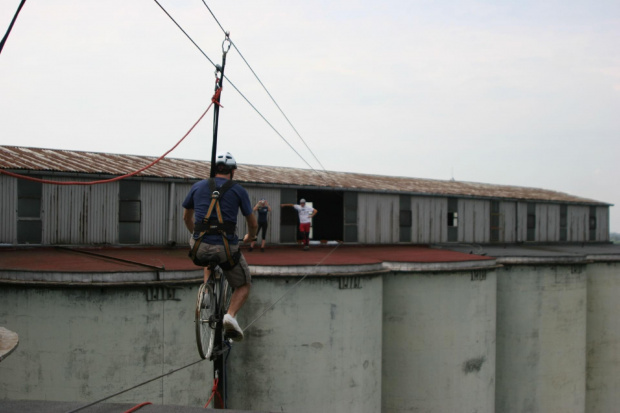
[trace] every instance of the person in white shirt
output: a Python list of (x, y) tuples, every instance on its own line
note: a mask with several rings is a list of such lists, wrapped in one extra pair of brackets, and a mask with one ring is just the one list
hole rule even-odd
[(302, 235), (302, 242), (304, 246), (303, 249), (308, 251), (309, 247), (309, 235), (311, 224), (311, 219), (319, 212), (312, 207), (306, 205), (306, 200), (302, 198), (299, 202), (299, 204), (281, 204), (281, 207), (291, 207), (295, 208), (298, 212), (299, 218), (299, 230)]

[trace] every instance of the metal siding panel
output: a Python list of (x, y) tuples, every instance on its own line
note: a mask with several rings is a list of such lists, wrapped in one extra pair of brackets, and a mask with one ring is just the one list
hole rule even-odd
[(169, 200), (169, 185), (163, 182), (159, 183), (145, 182), (141, 182), (141, 210), (142, 212), (140, 242), (141, 245), (165, 245), (167, 241), (167, 228)]
[(458, 208), (458, 221), (459, 233), (458, 238), (459, 242), (474, 243), (485, 243), (490, 241), (490, 201), (473, 200), (465, 199), (459, 199)]
[(527, 209), (528, 203), (524, 202), (517, 202), (517, 242), (523, 242), (527, 240)]
[[(42, 240), (42, 245), (75, 245), (84, 244), (86, 239), (85, 234), (86, 231), (84, 215), (85, 205), (88, 201), (88, 186), (78, 185), (43, 185), (42, 190), (42, 209), (41, 214), (43, 235)], [(74, 181), (77, 179), (71, 178), (56, 179), (56, 181)]]
[(490, 242), (490, 201), (482, 200), (474, 202), (474, 242), (479, 243), (486, 243)]
[(175, 191), (176, 193), (175, 197), (177, 201), (176, 203), (175, 216), (175, 232), (172, 238), (177, 244), (182, 245), (189, 245), (189, 241), (191, 236), (184, 223), (183, 218), (183, 214), (184, 208), (181, 206), (185, 199), (191, 188), (192, 184), (175, 184)]
[(399, 195), (367, 194), (361, 193), (360, 195), (358, 208), (360, 213), (358, 218), (359, 238), (360, 243), (374, 244), (375, 243), (393, 243), (398, 242), (398, 221), (399, 199)]
[[(269, 216), (267, 235), (266, 237), (267, 243), (280, 243), (280, 219), (281, 207), (280, 209), (281, 200), (280, 195), (282, 190), (262, 187), (253, 187), (244, 185), (249, 194), (251, 203), (253, 207), (257, 204), (260, 199), (264, 197), (271, 209)], [(238, 236), (243, 237), (247, 232), (247, 223), (245, 218), (239, 211), (238, 218)], [(256, 212), (254, 216), (258, 216)]]
[(537, 204), (537, 218), (540, 213), (540, 219), (537, 224), (540, 226), (540, 238), (537, 238), (537, 241), (546, 242), (554, 242), (559, 241), (560, 235), (560, 205), (548, 204)]
[(3, 225), (0, 225), (0, 243), (15, 244), (17, 243), (17, 179), (10, 176), (0, 175), (0, 221)]
[(589, 207), (585, 206), (577, 206), (569, 205), (567, 209), (568, 237), (567, 241), (572, 242), (588, 241), (588, 227)]
[[(90, 185), (43, 185), (42, 197), (43, 245), (75, 245), (112, 244), (116, 242), (118, 222), (118, 182)], [(75, 177), (61, 179), (55, 178), (56, 181), (76, 181)], [(83, 179), (78, 181), (89, 181)]]
[(457, 227), (459, 228), (458, 233), (458, 241), (467, 243), (470, 242), (474, 242), (475, 236), (475, 201), (464, 199), (458, 199), (458, 222)]
[(118, 200), (119, 194), (119, 182), (112, 182), (100, 185), (93, 185), (89, 187), (89, 201), (87, 205), (87, 211), (85, 212), (87, 229), (85, 242), (88, 244), (116, 244), (118, 237), (118, 212), (119, 204)]
[(500, 242), (516, 242), (516, 213), (517, 207), (515, 202), (500, 202)]
[(544, 204), (536, 204), (535, 215), (536, 213), (536, 226), (535, 231), (536, 233), (535, 240), (540, 242), (544, 242), (548, 240), (548, 230), (547, 226), (548, 220), (548, 205)]
[(441, 242), (447, 242), (447, 198), (416, 197), (412, 197), (411, 201), (412, 217), (412, 242), (422, 244)]
[(597, 227), (596, 232), (596, 241), (609, 241), (610, 232), (609, 223), (609, 207), (597, 207), (596, 210)]

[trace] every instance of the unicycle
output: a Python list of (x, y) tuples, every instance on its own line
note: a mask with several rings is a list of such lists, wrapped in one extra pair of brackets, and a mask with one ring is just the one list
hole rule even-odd
[(227, 311), (232, 294), (232, 289), (229, 284), (220, 267), (216, 264), (211, 263), (208, 267), (211, 271), (209, 279), (199, 287), (195, 311), (195, 326), (198, 351), (201, 358), (212, 360), (222, 354), (225, 350), (225, 344), (227, 340), (224, 336), (223, 331), (223, 318)]

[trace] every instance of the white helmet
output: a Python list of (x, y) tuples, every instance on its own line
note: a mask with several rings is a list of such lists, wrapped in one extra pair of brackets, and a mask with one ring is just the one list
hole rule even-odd
[[(232, 155), (228, 152), (221, 152), (217, 154), (215, 163), (217, 169), (225, 169), (230, 170), (237, 169), (237, 166), (236, 161)], [(221, 165), (225, 167), (225, 168), (218, 167)]]

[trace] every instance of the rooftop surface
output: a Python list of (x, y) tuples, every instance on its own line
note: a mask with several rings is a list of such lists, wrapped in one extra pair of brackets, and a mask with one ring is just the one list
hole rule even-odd
[[(620, 245), (606, 243), (594, 244), (528, 244), (506, 245), (453, 244), (421, 245), (384, 245), (366, 246), (335, 243), (311, 247), (309, 251), (304, 251), (298, 245), (268, 246), (263, 253), (257, 247), (250, 253), (247, 246), (241, 247), (254, 276), (306, 275), (317, 276), (344, 275), (385, 272), (393, 269), (403, 271), (429, 271), (462, 270), (477, 268), (489, 268), (500, 264), (563, 263), (567, 264), (589, 261), (620, 261)], [(27, 282), (73, 283), (84, 284), (171, 282), (195, 282), (201, 278), (201, 268), (194, 265), (187, 256), (188, 248), (156, 248), (109, 247), (95, 248), (73, 247), (7, 247), (0, 247), (0, 282), (14, 283)]]
[[(534, 188), (448, 180), (439, 180), (330, 171), (320, 171), (296, 168), (240, 164), (234, 178), (243, 183), (278, 185), (293, 185), (303, 187), (315, 187), (335, 189), (419, 194), (437, 196), (456, 196), (561, 202), (595, 205), (610, 205), (603, 202), (550, 190)], [(0, 146), (0, 169), (29, 172), (34, 171), (75, 174), (89, 174), (117, 176), (128, 174), (145, 167), (157, 159), (154, 157), (22, 147)], [(139, 173), (137, 177), (195, 180), (199, 180), (209, 176), (210, 161), (164, 158), (153, 166)]]
[[(163, 271), (192, 271), (201, 269), (191, 262), (187, 255), (188, 248), (156, 248), (108, 247), (104, 248), (62, 247), (0, 247), (0, 271), (85, 272), (134, 272), (158, 270)], [(263, 253), (257, 247), (250, 253), (246, 245), (242, 250), (249, 265), (274, 267), (283, 266), (332, 266), (380, 264), (384, 262), (423, 263), (486, 261), (489, 257), (442, 249), (436, 249), (425, 246), (355, 246), (340, 244), (316, 246), (306, 252), (297, 246), (285, 246), (267, 247)]]

